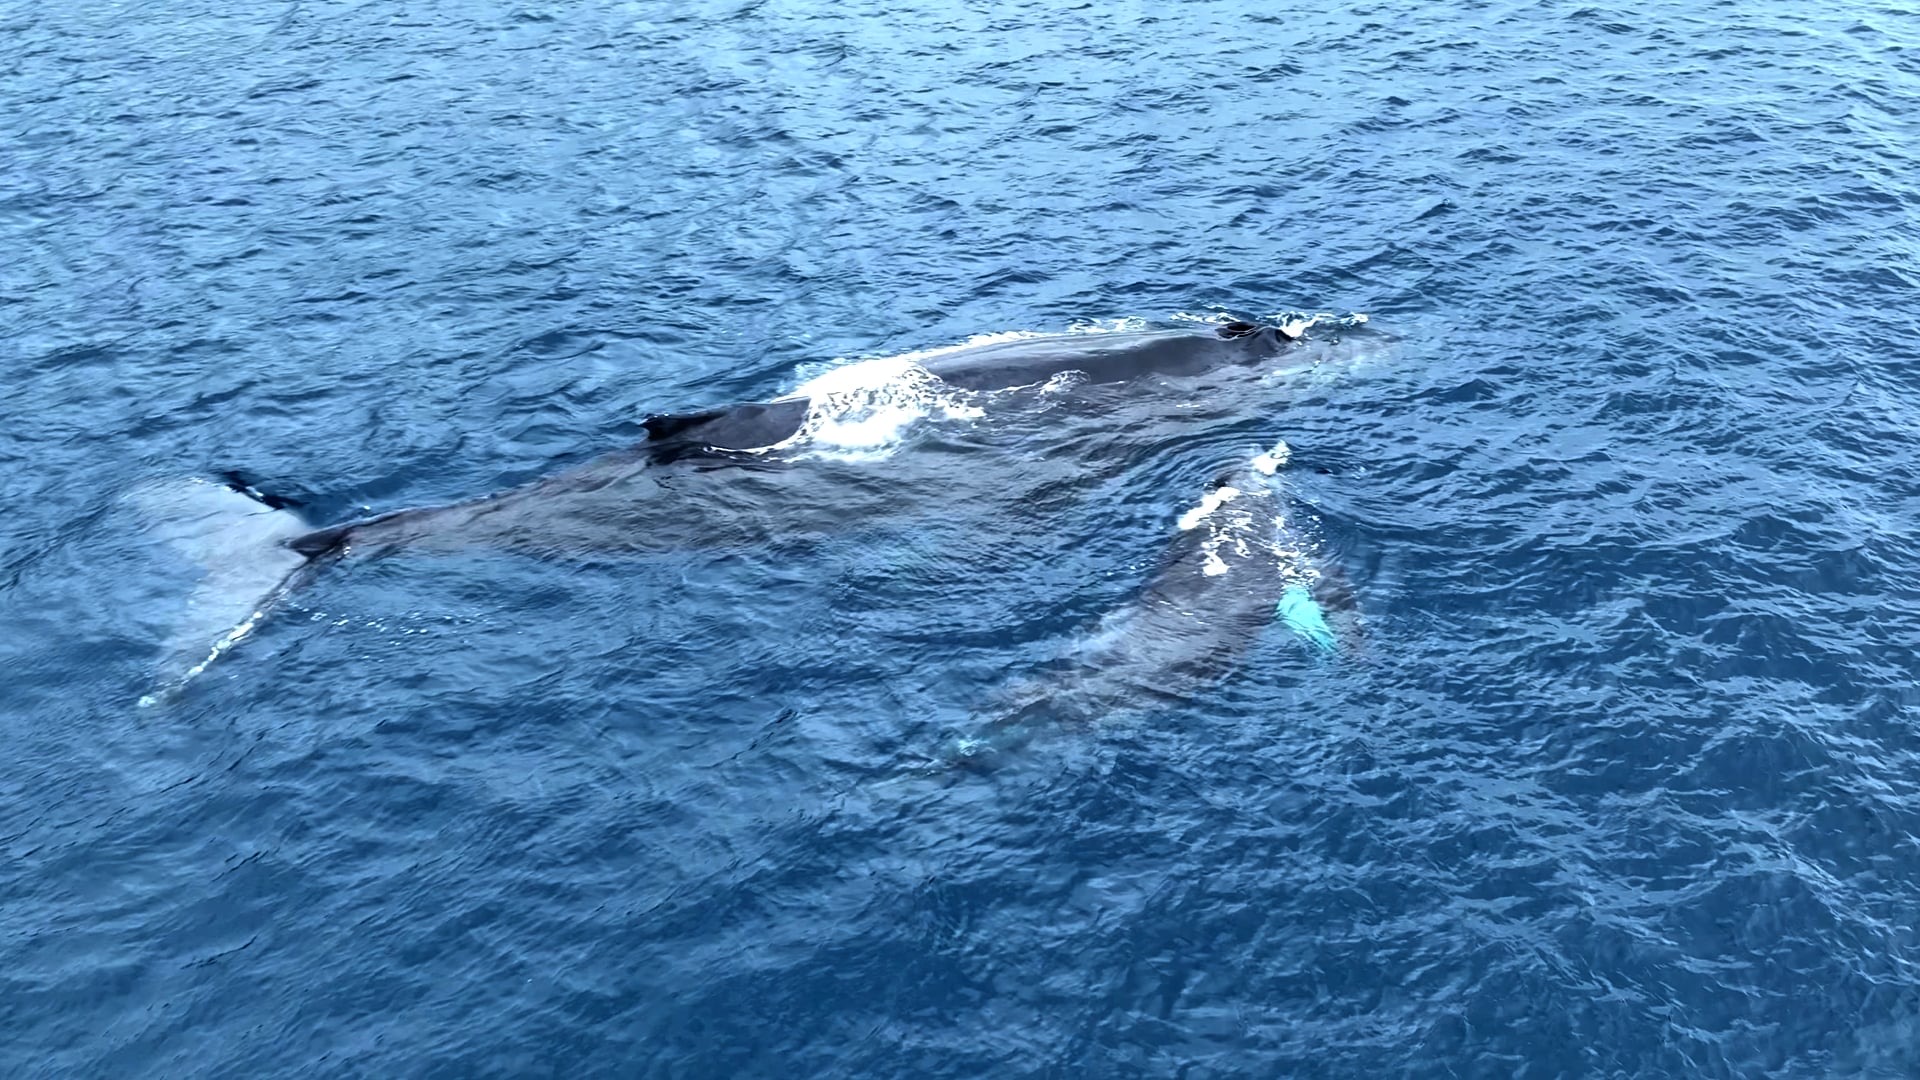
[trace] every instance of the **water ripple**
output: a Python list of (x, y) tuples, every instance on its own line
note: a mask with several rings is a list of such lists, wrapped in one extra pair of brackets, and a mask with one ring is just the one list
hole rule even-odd
[[(1, 393), (0, 655), (5, 657), (0, 966), (8, 1075), (1908, 1075), (1917, 1045), (1915, 619), (1915, 122), (1920, 40), (1898, 7), (1631, 10), (1606, 3), (1266, 12), (1215, 0), (1166, 13), (1141, 7), (437, 4), (230, 11), (183, 3), (0, 8), (0, 92), (13, 105), (0, 192)], [(950, 345), (980, 335), (1297, 311), (1368, 311), (1374, 320), (1280, 373), (1067, 395), (909, 426), (886, 454), (790, 469), (640, 474), (568, 512), (616, 550), (584, 550), (567, 531), (344, 563), (317, 578), (169, 710), (134, 710), (200, 572), (160, 543), (131, 493), (236, 469), (329, 521), (502, 489), (636, 442), (645, 414), (771, 397), (836, 362)], [(1072, 679), (1153, 577), (1177, 517), (1214, 477), (1284, 437), (1289, 514), (1358, 599), (1365, 641), (1338, 664), (1315, 664), (1281, 631), (1253, 641), (1226, 680), (1194, 691), (1115, 671), (1137, 701), (1037, 731), (989, 772), (922, 767), (1051, 680)]]

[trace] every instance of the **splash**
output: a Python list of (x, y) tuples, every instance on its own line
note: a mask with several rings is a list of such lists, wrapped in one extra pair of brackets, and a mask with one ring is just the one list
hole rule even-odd
[(1289, 310), (1265, 316), (1261, 320), (1274, 324), (1290, 337), (1298, 337), (1310, 330), (1320, 328), (1350, 329), (1369, 323), (1368, 314), (1356, 312), (1343, 316), (1330, 312), (1302, 312)]
[(900, 446), (912, 425), (927, 419), (970, 420), (984, 415), (971, 393), (948, 385), (927, 369), (922, 362), (927, 353), (873, 359), (831, 368), (805, 381), (783, 400), (805, 397), (809, 403), (807, 416), (793, 436), (766, 450), (796, 449), (829, 456), (858, 459), (884, 457)]
[[(948, 385), (927, 369), (929, 361), (990, 345), (1061, 336), (1034, 331), (1017, 330), (973, 335), (955, 344), (848, 362), (839, 360), (825, 366), (803, 365), (799, 370), (803, 380), (782, 399), (807, 398), (811, 402), (807, 418), (792, 437), (764, 451), (795, 449), (833, 457), (862, 459), (884, 457), (900, 446), (912, 425), (926, 419), (971, 420), (985, 415), (978, 403), (981, 395)], [(1144, 319), (1130, 317), (1072, 324), (1067, 334), (1094, 335), (1144, 330), (1148, 325)], [(1067, 372), (1051, 381), (1042, 390), (1053, 393), (1074, 385), (1080, 376)]]
[[(1284, 311), (1257, 317), (1254, 321), (1275, 326), (1290, 338), (1298, 338), (1310, 330), (1317, 328), (1349, 329), (1366, 324), (1370, 320), (1367, 314), (1357, 312), (1341, 315), (1331, 312), (1305, 312), (1293, 310)], [(1181, 311), (1170, 316), (1171, 321), (1215, 326), (1237, 321), (1239, 317), (1226, 312), (1195, 313)]]

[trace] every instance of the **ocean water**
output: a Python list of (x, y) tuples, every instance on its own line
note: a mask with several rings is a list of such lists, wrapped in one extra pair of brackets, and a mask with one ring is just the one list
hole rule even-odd
[[(1920, 23), (1904, 5), (1493, 3), (1450, 5), (684, 3), (0, 4), (0, 722), (0, 1076), (1906, 1077), (1920, 1070), (1920, 690), (1920, 468)], [(251, 608), (223, 584), (255, 563), (247, 533), (193, 536), (192, 506), (233, 470), (319, 524), (510, 488), (640, 442), (645, 415), (772, 397), (847, 366), (1003, 334), (1189, 327), (1320, 314), (1306, 344), (1273, 363), (1208, 376), (957, 400), (896, 380), (823, 438), (761, 461), (643, 468), (592, 505), (583, 534), (422, 545), (326, 566), (176, 694), (142, 708)], [(1339, 655), (1197, 610), (1228, 660), (1198, 679), (1159, 663), (1137, 613), (1209, 482), (1279, 441), (1291, 452), (1274, 479), (1297, 566), (1352, 597), (1327, 608)], [(954, 753), (1017, 712), (1021, 737), (979, 763)], [(1222, 574), (1209, 603), (1269, 605)]]

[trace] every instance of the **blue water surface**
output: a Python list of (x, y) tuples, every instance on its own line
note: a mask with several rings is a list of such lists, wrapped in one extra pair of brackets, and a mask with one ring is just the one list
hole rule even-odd
[[(1287, 7), (1246, 3), (494, 2), (44, 4), (0, 1), (0, 720), (0, 1076), (1907, 1077), (1920, 1068), (1920, 690), (1920, 467), (1920, 21), (1901, 4), (1535, 2)], [(1164, 390), (1110, 416), (1068, 403), (1045, 430), (931, 415), (882, 452), (794, 463), (813, 488), (727, 502), (725, 471), (675, 466), (622, 520), (631, 537), (695, 536), (663, 550), (409, 550), (327, 567), (169, 703), (136, 704), (183, 662), (171, 644), (225, 557), (176, 551), (151, 494), (236, 469), (323, 523), (507, 488), (640, 441), (644, 415), (778, 395), (831, 364), (1020, 331), (1169, 326), (1293, 313), (1369, 314), (1308, 369)], [(1295, 533), (1354, 596), (1341, 657), (1319, 660), (1279, 626), (1243, 645), (1223, 677), (1130, 701), (1026, 734), (989, 767), (936, 767), (1018, 687), (1044, 687), (1147, 584), (1180, 514), (1223, 469), (1282, 438)]]

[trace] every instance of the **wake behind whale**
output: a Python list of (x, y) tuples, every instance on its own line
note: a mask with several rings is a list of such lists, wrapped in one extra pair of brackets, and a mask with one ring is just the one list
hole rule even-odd
[[(197, 484), (198, 525), (177, 530), (212, 569), (195, 594), (196, 620), (175, 640), (185, 669), (142, 702), (164, 701), (254, 631), (276, 605), (336, 560), (408, 550), (517, 549), (549, 554), (665, 550), (760, 543), (829, 533), (855, 522), (906, 513), (952, 498), (954, 493), (908, 490), (845, 475), (845, 462), (923, 419), (975, 421), (988, 414), (1025, 417), (1063, 396), (1093, 398), (1095, 390), (1118, 389), (1102, 403), (1115, 409), (1151, 400), (1156, 388), (1282, 359), (1308, 341), (1310, 321), (1277, 326), (1234, 323), (1201, 329), (1010, 336), (834, 369), (781, 398), (723, 408), (648, 417), (646, 441), (513, 489), (447, 505), (400, 509), (313, 530), (287, 505), (233, 476), (232, 487), (247, 496), (214, 495), (215, 485)], [(676, 512), (673, 502), (695, 484), (733, 497), (704, 498), (695, 513)]]

